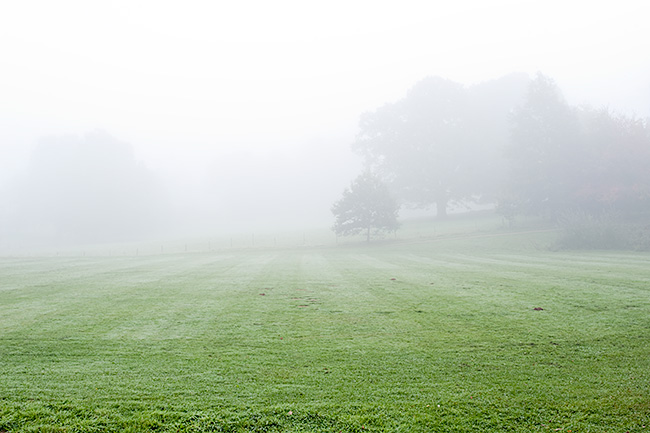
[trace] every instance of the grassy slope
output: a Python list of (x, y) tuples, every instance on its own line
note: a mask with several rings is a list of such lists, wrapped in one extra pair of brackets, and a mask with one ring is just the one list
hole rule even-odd
[(374, 249), (363, 245), (293, 249), (224, 250), (207, 254), (88, 258), (4, 258), (0, 262), (0, 431), (556, 431), (643, 431), (650, 428), (650, 254), (615, 252), (554, 253), (534, 247), (545, 243), (546, 232), (521, 234), (491, 233), (384, 243)]

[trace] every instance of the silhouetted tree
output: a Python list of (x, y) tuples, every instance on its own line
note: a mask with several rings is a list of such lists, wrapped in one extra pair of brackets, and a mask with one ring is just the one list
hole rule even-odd
[(608, 109), (595, 110), (588, 107), (575, 108), (567, 104), (555, 82), (540, 73), (531, 84), (524, 104), (515, 111), (513, 117), (512, 141), (509, 150), (511, 161), (511, 175), (508, 191), (509, 201), (500, 203), (503, 214), (510, 215), (516, 211), (550, 216), (554, 218), (570, 209), (593, 214), (609, 211), (637, 212), (647, 210), (650, 204), (650, 130), (646, 120), (611, 113)]
[(438, 217), (445, 218), (449, 199), (465, 197), (468, 193), (465, 170), (463, 162), (467, 138), (464, 114), (466, 107), (466, 96), (460, 84), (437, 77), (429, 77), (416, 84), (407, 94), (406, 98), (394, 103), (385, 105), (374, 112), (364, 114), (360, 121), (360, 131), (354, 147), (364, 156), (368, 167), (382, 174), (402, 200), (424, 207), (435, 203)]
[(437, 77), (425, 78), (409, 90), (405, 98), (395, 103), (387, 104), (373, 112), (363, 114), (360, 121), (360, 132), (352, 148), (363, 156), (367, 167), (380, 174), (390, 185), (401, 201), (423, 207), (435, 204), (438, 218), (446, 217), (448, 204), (474, 200), (477, 195), (495, 194), (499, 172), (503, 167), (503, 150), (508, 138), (507, 115), (523, 95), (527, 77), (518, 74), (498, 81), (483, 83), (467, 89), (460, 84)]
[(398, 227), (397, 217), (398, 213), (398, 207), (395, 201), (390, 195), (387, 187), (378, 177), (367, 170), (355, 179), (350, 186), (343, 193), (343, 197), (332, 206), (332, 211), (336, 219), (333, 228), (335, 234), (345, 236), (366, 233), (366, 241), (370, 241), (372, 230), (376, 233), (396, 231)]
[(583, 106), (579, 111), (581, 122), (582, 139), (585, 144), (584, 166), (582, 170), (583, 177), (576, 191), (576, 201), (585, 211), (596, 212), (612, 209), (627, 212), (647, 211), (650, 206), (650, 137), (650, 130), (647, 120), (612, 113), (607, 109), (594, 110)]
[(478, 83), (468, 87), (468, 120), (469, 150), (471, 157), (467, 159), (469, 175), (472, 183), (472, 188), (480, 201), (486, 203), (492, 203), (496, 202), (507, 180), (508, 165), (509, 161), (506, 157), (506, 150), (510, 141), (511, 127), (511, 118), (513, 110), (524, 102), (524, 98), (530, 82), (530, 77), (523, 73), (514, 73), (496, 79)]
[(578, 117), (575, 110), (566, 103), (555, 81), (539, 73), (530, 84), (524, 103), (515, 110), (512, 118), (513, 126), (509, 154), (511, 161), (510, 195), (518, 208), (522, 211), (554, 217), (561, 211), (571, 207), (575, 204), (575, 192), (579, 184), (584, 167), (580, 164), (584, 155), (583, 143), (580, 138)]
[(149, 171), (135, 159), (130, 145), (116, 139), (105, 132), (95, 131), (81, 137), (73, 136), (51, 137), (40, 141), (33, 153), (29, 167), (14, 188), (15, 205), (14, 222), (15, 232), (45, 242), (61, 242), (66, 243), (115, 241), (141, 238), (153, 232), (160, 225), (164, 209), (164, 195), (161, 187)]

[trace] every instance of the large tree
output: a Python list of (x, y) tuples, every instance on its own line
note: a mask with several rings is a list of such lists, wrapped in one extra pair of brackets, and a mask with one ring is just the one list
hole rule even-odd
[(585, 144), (584, 167), (581, 171), (582, 179), (575, 192), (577, 205), (590, 212), (597, 212), (612, 209), (629, 213), (648, 210), (650, 206), (650, 136), (650, 129), (647, 120), (614, 113), (607, 109), (593, 109), (583, 106), (579, 111), (582, 139)]
[(371, 233), (391, 232), (398, 229), (397, 217), (399, 208), (389, 192), (387, 187), (378, 176), (366, 171), (357, 177), (343, 193), (343, 197), (332, 206), (332, 212), (336, 218), (333, 230), (338, 235), (346, 236), (366, 233), (366, 241), (370, 241)]
[(374, 112), (365, 114), (361, 117), (359, 134), (354, 148), (364, 156), (367, 165), (384, 176), (403, 201), (425, 207), (435, 203), (438, 217), (445, 217), (448, 203), (451, 199), (463, 197), (469, 193), (462, 173), (465, 168), (462, 163), (466, 138), (463, 114), (466, 106), (466, 96), (460, 84), (437, 77), (429, 77), (416, 84), (407, 94), (406, 98), (394, 103), (385, 105)]
[(613, 113), (606, 109), (594, 109), (583, 106), (578, 108), (570, 106), (564, 99), (560, 90), (553, 80), (540, 74), (531, 82), (525, 103), (515, 111), (513, 116), (512, 140), (509, 152), (511, 159), (511, 176), (509, 186), (511, 205), (521, 212), (545, 215), (554, 219), (570, 210), (578, 210), (593, 214), (611, 210), (630, 212), (645, 211), (650, 205), (650, 131), (646, 120)]
[(530, 84), (524, 103), (514, 111), (512, 118), (512, 135), (509, 150), (511, 174), (509, 188), (512, 200), (521, 211), (538, 214), (543, 214), (553, 218), (560, 212), (572, 206), (575, 200), (574, 193), (580, 181), (583, 168), (581, 162), (584, 155), (583, 142), (580, 138), (578, 117), (575, 109), (566, 102), (557, 84), (551, 79), (539, 73)]
[(471, 164), (468, 169), (470, 173), (469, 178), (478, 200), (489, 203), (497, 202), (504, 184), (507, 180), (508, 159), (504, 155), (510, 139), (512, 111), (523, 103), (530, 80), (529, 76), (524, 73), (513, 73), (496, 79), (478, 83), (467, 88), (469, 103), (468, 111), (469, 137), (469, 152), (472, 156), (467, 159), (467, 164)]
[(27, 170), (14, 185), (13, 233), (17, 237), (37, 242), (76, 243), (114, 241), (136, 239), (153, 233), (161, 225), (166, 210), (163, 190), (152, 174), (135, 158), (130, 145), (120, 141), (103, 131), (93, 131), (81, 137), (72, 135), (51, 137), (41, 140), (36, 147)]
[(416, 84), (403, 99), (362, 115), (360, 122), (360, 132), (352, 148), (364, 157), (367, 167), (379, 173), (390, 185), (401, 201), (421, 207), (436, 206), (438, 218), (445, 218), (449, 204), (471, 200), (482, 194), (494, 194), (496, 186), (495, 180), (503, 159), (502, 150), (507, 138), (507, 114), (520, 99), (527, 77), (520, 75), (513, 75), (497, 81), (485, 83), (467, 88), (458, 83), (438, 77), (428, 77)]

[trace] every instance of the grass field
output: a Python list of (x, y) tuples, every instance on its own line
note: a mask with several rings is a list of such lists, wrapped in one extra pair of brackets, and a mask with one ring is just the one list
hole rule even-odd
[(466, 221), (462, 232), (437, 228), (441, 236), (418, 235), (426, 226), (403, 229), (414, 236), (370, 244), (354, 243), (305, 247), (219, 249), (207, 252), (99, 257), (0, 257), (0, 431), (83, 432), (101, 431), (366, 432), (468, 432), (487, 431), (650, 432), (650, 254), (626, 252), (552, 252), (545, 248), (550, 235), (542, 230), (482, 231)]

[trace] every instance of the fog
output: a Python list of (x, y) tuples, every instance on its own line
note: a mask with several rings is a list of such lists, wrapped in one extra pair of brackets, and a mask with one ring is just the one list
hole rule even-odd
[(642, 3), (634, 1), (604, 2), (465, 1), (447, 5), (421, 1), (391, 2), (331, 2), (320, 4), (294, 1), (221, 3), (204, 1), (174, 2), (140, 2), (26, 1), (1, 6), (0, 20), (0, 250), (9, 252), (42, 246), (109, 242), (282, 229), (302, 230), (332, 226), (331, 206), (362, 169), (362, 156), (351, 149), (358, 136), (361, 115), (404, 98), (412, 87), (427, 77), (441, 77), (473, 90), (515, 72), (533, 78), (539, 71), (555, 80), (570, 105), (588, 104), (631, 115), (650, 116), (650, 60), (646, 53), (650, 36)]

